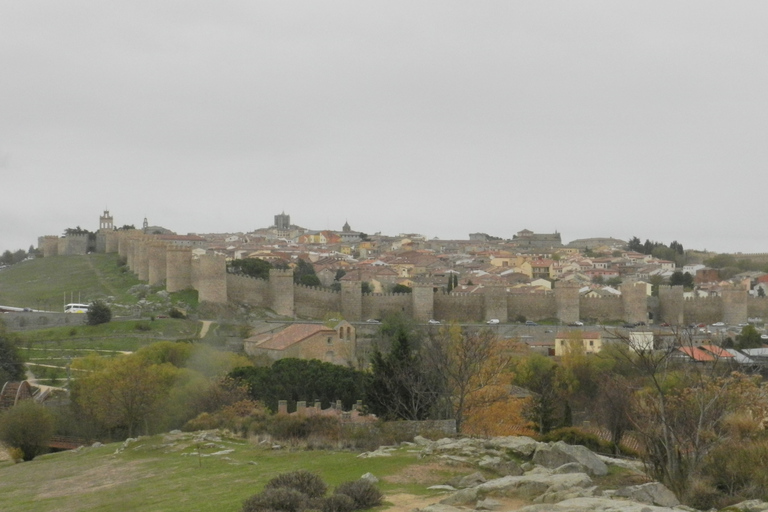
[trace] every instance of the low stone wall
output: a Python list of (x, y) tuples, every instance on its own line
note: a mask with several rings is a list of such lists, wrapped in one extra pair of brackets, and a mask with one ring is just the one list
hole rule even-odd
[(72, 326), (83, 325), (86, 323), (86, 314), (80, 314), (60, 313), (48, 312), (8, 312), (0, 315), (0, 319), (4, 322), (9, 331), (18, 331), (31, 330), (72, 325)]
[(393, 429), (398, 431), (411, 437), (424, 434), (437, 433), (444, 435), (457, 435), (456, 424), (455, 420), (451, 419), (449, 420), (436, 420), (414, 421), (396, 421), (387, 423), (387, 429)]

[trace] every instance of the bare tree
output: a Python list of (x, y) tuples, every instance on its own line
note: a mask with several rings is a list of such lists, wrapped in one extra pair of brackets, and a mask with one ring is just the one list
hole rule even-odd
[(634, 430), (644, 441), (646, 467), (651, 476), (663, 482), (679, 496), (685, 496), (692, 477), (709, 451), (720, 441), (722, 433), (722, 420), (729, 414), (748, 405), (738, 393), (743, 376), (729, 373), (727, 366), (716, 358), (708, 362), (695, 362), (682, 355), (681, 347), (692, 353), (694, 346), (690, 332), (678, 330), (673, 337), (673, 342), (651, 346), (633, 346), (630, 339), (620, 332), (612, 333), (619, 339), (625, 342), (632, 350), (618, 351), (641, 377), (643, 385), (632, 394), (632, 409), (629, 415)]
[[(470, 409), (484, 407), (505, 397), (498, 384), (510, 361), (507, 344), (487, 328), (478, 332), (466, 332), (456, 323), (441, 328), (437, 333), (429, 337), (422, 350), (423, 357), (432, 372), (442, 380), (441, 388), (444, 392), (444, 399), (450, 409), (459, 432), (466, 416)], [(492, 388), (496, 392), (486, 392)]]

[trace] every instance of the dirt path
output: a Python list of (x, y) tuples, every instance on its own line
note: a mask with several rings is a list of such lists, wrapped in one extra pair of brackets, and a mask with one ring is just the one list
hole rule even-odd
[(205, 320), (201, 320), (202, 326), (200, 331), (199, 338), (204, 338), (207, 334), (211, 324), (212, 324), (212, 321)]

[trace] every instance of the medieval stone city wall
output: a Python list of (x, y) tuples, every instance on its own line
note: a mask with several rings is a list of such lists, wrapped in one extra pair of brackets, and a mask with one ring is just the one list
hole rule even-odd
[(564, 283), (562, 283), (554, 289), (554, 296), (557, 312), (557, 318), (566, 323), (572, 323), (580, 320), (580, 298), (579, 287)]
[(87, 254), (88, 248), (88, 234), (83, 235), (69, 235), (65, 237), (58, 238), (58, 244), (57, 255), (83, 255)]
[[(709, 324), (722, 321), (723, 311), (723, 302), (721, 297), (703, 297), (701, 298), (690, 298), (684, 300), (684, 319), (683, 324), (687, 325), (694, 323), (707, 323)], [(746, 315), (743, 320), (746, 321)]]
[(227, 290), (228, 300), (239, 303), (247, 304), (256, 307), (260, 307), (267, 308), (271, 307), (269, 300), (269, 281), (262, 279), (228, 273), (226, 277), (227, 281)]
[[(211, 254), (195, 256), (190, 248), (161, 242), (156, 237), (134, 230), (106, 232), (98, 246), (108, 252), (117, 252), (139, 279), (155, 286), (165, 285), (169, 293), (193, 288), (198, 291), (200, 301), (223, 303), (230, 301), (247, 303), (257, 307), (268, 307), (280, 315), (291, 317), (322, 318), (330, 314), (340, 313), (348, 321), (363, 321), (369, 318), (381, 318), (391, 313), (402, 313), (422, 322), (433, 318), (444, 321), (479, 322), (495, 318), (503, 322), (512, 321), (522, 316), (529, 320), (556, 318), (564, 322), (582, 320), (646, 322), (651, 312), (655, 321), (676, 324), (725, 322), (735, 324), (746, 322), (747, 317), (768, 318), (768, 298), (750, 298), (742, 288), (724, 289), (721, 297), (684, 299), (681, 287), (661, 286), (658, 299), (648, 299), (645, 284), (628, 284), (622, 287), (622, 296), (581, 299), (576, 287), (563, 286), (548, 292), (536, 294), (508, 294), (504, 287), (487, 287), (478, 293), (471, 294), (434, 292), (431, 286), (415, 286), (411, 294), (363, 294), (359, 282), (342, 281), (341, 293), (294, 284), (292, 270), (271, 269), (268, 281), (227, 274), (225, 258)], [(43, 236), (37, 241), (45, 257), (86, 253), (88, 240), (86, 235), (69, 237)]]
[(529, 294), (512, 294), (508, 296), (508, 316), (511, 321), (521, 316), (528, 320), (539, 320), (549, 318), (556, 318), (557, 314), (557, 307), (554, 294), (550, 292), (545, 293)]
[(403, 314), (409, 317), (413, 316), (412, 298), (411, 294), (405, 293), (393, 293), (388, 294), (362, 294), (362, 319), (380, 319), (389, 315), (398, 313)]
[(341, 293), (326, 289), (301, 285), (295, 285), (294, 293), (295, 307), (295, 311), (297, 316), (305, 318), (315, 318), (322, 319), (328, 314), (341, 311)]
[(661, 322), (666, 322), (675, 325), (680, 325), (684, 324), (685, 314), (684, 291), (683, 286), (669, 286), (663, 285), (659, 287), (659, 306), (657, 315)]
[(192, 288), (192, 253), (190, 249), (184, 248), (168, 247), (166, 253), (166, 290), (169, 292), (176, 292)]
[(198, 292), (198, 300), (201, 302), (207, 302), (223, 304), (228, 302), (226, 260), (223, 256), (207, 254), (192, 258), (192, 282), (193, 286)]
[(484, 316), (484, 301), (483, 296), (479, 294), (437, 292), (434, 296), (434, 319), (448, 319), (455, 320), (459, 322), (479, 322), (483, 320)]
[(582, 319), (587, 320), (593, 320), (601, 322), (612, 321), (622, 321), (624, 310), (621, 298), (618, 296), (614, 297), (613, 296), (598, 298), (584, 297), (580, 299), (580, 314)]
[(52, 257), (58, 255), (58, 241), (59, 237), (54, 235), (50, 235), (48, 236), (43, 236), (38, 238), (38, 248), (42, 253), (44, 257)]
[(768, 297), (749, 297), (747, 301), (747, 306), (748, 318), (761, 318), (765, 321), (768, 321)]

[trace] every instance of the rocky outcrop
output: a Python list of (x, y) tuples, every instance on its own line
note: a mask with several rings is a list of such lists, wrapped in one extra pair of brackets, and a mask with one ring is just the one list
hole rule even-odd
[(553, 470), (566, 464), (576, 463), (581, 465), (587, 473), (593, 476), (602, 476), (608, 474), (608, 466), (591, 451), (584, 446), (570, 445), (560, 441), (550, 445), (539, 443), (533, 455), (532, 462)]
[(673, 493), (657, 482), (609, 490), (601, 489), (593, 480), (608, 474), (611, 464), (641, 476), (641, 465), (636, 462), (599, 456), (582, 446), (569, 445), (563, 442), (542, 443), (528, 437), (499, 437), (490, 439), (443, 439), (433, 442), (418, 437), (412, 446), (420, 448), (419, 457), (441, 460), (448, 464), (474, 465), (481, 470), (454, 478), (442, 485), (430, 487), (433, 491), (444, 491), (447, 495), (437, 499), (438, 503), (422, 508), (422, 512), (455, 512), (471, 510), (504, 510), (500, 500), (507, 498), (525, 499), (535, 503), (519, 510), (526, 512), (578, 512), (582, 511), (613, 512), (679, 512), (692, 510), (684, 507), (677, 508), (679, 503)]

